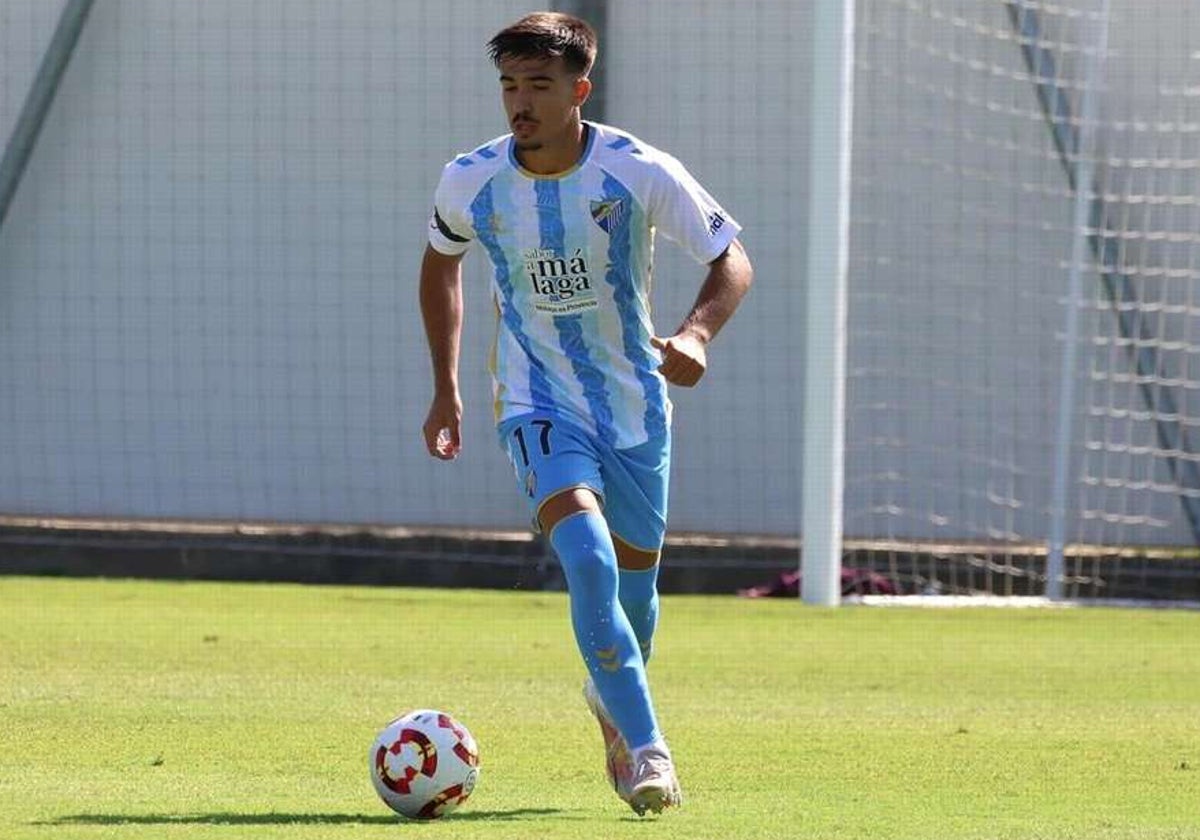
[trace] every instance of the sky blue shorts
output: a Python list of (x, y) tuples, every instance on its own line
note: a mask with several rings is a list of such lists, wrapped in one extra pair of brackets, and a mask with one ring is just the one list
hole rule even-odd
[(499, 439), (514, 467), (519, 488), (528, 500), (535, 530), (539, 529), (537, 519), (542, 503), (561, 491), (577, 487), (590, 488), (600, 497), (610, 532), (628, 545), (646, 552), (660, 552), (665, 536), (668, 499), (670, 453), (670, 431), (641, 445), (624, 449), (614, 449), (555, 412), (537, 412), (509, 419), (498, 426)]

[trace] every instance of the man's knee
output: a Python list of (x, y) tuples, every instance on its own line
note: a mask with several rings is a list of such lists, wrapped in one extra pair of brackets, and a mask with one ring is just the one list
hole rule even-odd
[(538, 523), (542, 533), (549, 536), (556, 525), (566, 517), (585, 511), (600, 511), (600, 502), (594, 492), (586, 487), (574, 487), (555, 493), (543, 501), (538, 510)]
[(655, 567), (659, 561), (660, 551), (652, 551), (632, 546), (613, 533), (613, 540), (617, 556), (619, 568), (624, 571), (647, 571)]

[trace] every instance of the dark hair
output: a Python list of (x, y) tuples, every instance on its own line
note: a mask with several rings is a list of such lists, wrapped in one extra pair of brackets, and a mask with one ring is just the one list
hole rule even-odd
[(498, 66), (501, 61), (511, 58), (548, 58), (561, 57), (567, 70), (586, 76), (591, 69), (597, 52), (597, 36), (592, 27), (583, 20), (567, 14), (555, 12), (536, 12), (526, 16), (497, 33), (488, 43), (489, 57)]

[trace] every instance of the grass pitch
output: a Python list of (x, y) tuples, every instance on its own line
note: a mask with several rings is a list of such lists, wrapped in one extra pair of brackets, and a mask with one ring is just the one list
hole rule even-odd
[[(640, 821), (605, 787), (599, 735), (578, 694), (582, 678), (562, 595), (408, 589), (0, 578), (0, 839), (67, 838), (489, 838), (640, 838), (939, 838), (1200, 838), (1200, 613), (1100, 610), (1016, 610), (810, 609), (791, 602), (667, 597), (651, 675), (662, 722), (676, 753), (687, 800), (683, 809)], [(366, 756), (375, 732), (397, 713), (415, 707), (441, 707), (461, 717), (481, 743), (483, 777), (470, 802), (436, 824), (402, 823), (375, 798)]]

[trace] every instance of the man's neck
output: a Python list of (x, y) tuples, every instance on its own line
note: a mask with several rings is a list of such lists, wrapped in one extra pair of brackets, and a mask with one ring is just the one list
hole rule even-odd
[(516, 156), (522, 167), (530, 172), (540, 175), (555, 175), (565, 172), (575, 166), (583, 155), (587, 139), (588, 126), (580, 121), (566, 132), (564, 142), (552, 146), (547, 144), (536, 150), (516, 150)]

